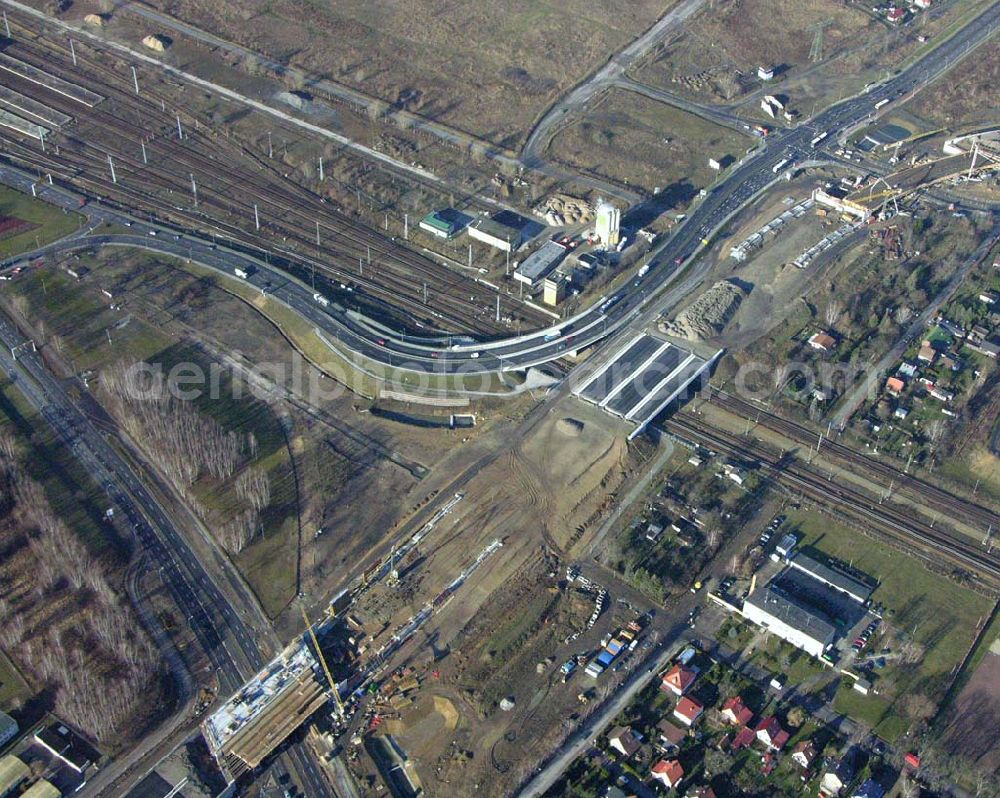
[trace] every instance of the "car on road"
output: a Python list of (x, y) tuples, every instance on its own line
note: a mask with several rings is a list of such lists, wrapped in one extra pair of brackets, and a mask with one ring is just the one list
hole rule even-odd
[(385, 346), (386, 344), (386, 339), (382, 338), (378, 338), (377, 340), (376, 338), (376, 343), (380, 346)]
[(477, 359), (481, 356), (481, 352), (474, 352), (470, 354), (470, 358), (473, 359)]

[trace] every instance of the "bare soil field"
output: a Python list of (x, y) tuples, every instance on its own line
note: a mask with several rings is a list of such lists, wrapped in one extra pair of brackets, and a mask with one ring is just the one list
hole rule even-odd
[(552, 100), (651, 26), (664, 9), (664, 3), (651, 0), (598, 7), (584, 2), (553, 4), (514, 0), (458, 8), (441, 0), (366, 3), (359, 0), (333, 3), (320, 0), (308, 3), (306, 15), (302, 4), (285, 0), (249, 0), (236, 8), (210, 0), (159, 0), (151, 5), (191, 24), (280, 61), (340, 82), (389, 103), (504, 145), (515, 146), (534, 120)]
[(1000, 53), (996, 46), (985, 46), (954, 69), (944, 78), (930, 85), (906, 105), (905, 109), (937, 126), (945, 126), (954, 131), (1000, 122)]
[(996, 721), (1000, 713), (1000, 646), (995, 642), (978, 666), (950, 710), (942, 741), (945, 750), (968, 759), (980, 769), (994, 773), (1000, 771), (1000, 724)]
[(717, 176), (708, 165), (708, 159), (739, 158), (751, 141), (749, 137), (670, 106), (627, 91), (614, 91), (593, 105), (588, 114), (559, 133), (552, 141), (547, 154), (570, 167), (622, 185), (638, 187), (650, 193), (660, 187), (675, 207), (683, 207)]
[[(737, 103), (743, 98), (753, 102), (746, 111), (758, 115), (756, 95), (765, 92), (788, 95), (792, 107), (804, 116), (858, 90), (923, 50), (935, 46), (937, 36), (947, 35), (955, 25), (982, 6), (979, 2), (962, 3), (920, 14), (899, 28), (870, 13), (864, 4), (848, 4), (832, 0), (813, 0), (791, 4), (768, 0), (743, 0), (737, 3), (708, 7), (692, 19), (674, 39), (665, 41), (635, 73), (636, 79), (711, 104)], [(775, 67), (775, 80), (763, 84), (757, 77), (758, 66)], [(817, 57), (810, 57), (816, 37), (817, 24), (825, 23)]]
[[(638, 462), (635, 454), (626, 452), (618, 424), (602, 412), (569, 398), (529, 429), (525, 438), (480, 471), (464, 488), (465, 499), (427, 536), (419, 556), (396, 587), (372, 589), (352, 610), (374, 634), (373, 650), (471, 562), (485, 545), (497, 537), (505, 543), (444, 606), (435, 612), (393, 663), (412, 665), (421, 683), (420, 693), (390, 716), (388, 730), (420, 757), (414, 760), (423, 783), (432, 794), (469, 794), (477, 788), (487, 795), (503, 795), (567, 732), (566, 719), (588, 710), (576, 698), (586, 684), (576, 677), (563, 687), (557, 668), (572, 655), (595, 648), (602, 634), (623, 623), (621, 604), (606, 608), (594, 629), (584, 629), (595, 598), (560, 582), (573, 551), (581, 551), (609, 503)], [(449, 720), (438, 705), (454, 708), (458, 720)], [(498, 706), (504, 697), (514, 701), (508, 712)], [(611, 673), (601, 687), (620, 677)], [(574, 632), (582, 632), (579, 639), (567, 640)]]

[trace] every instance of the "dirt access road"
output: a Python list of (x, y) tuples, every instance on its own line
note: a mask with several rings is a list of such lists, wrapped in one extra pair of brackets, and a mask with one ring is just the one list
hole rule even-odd
[(684, 23), (704, 5), (705, 0), (683, 0), (680, 4), (664, 15), (647, 31), (551, 107), (535, 126), (523, 147), (520, 160), (526, 168), (537, 168), (544, 163), (541, 155), (550, 139), (569, 118), (572, 112), (583, 110), (597, 94), (614, 85), (638, 59), (643, 56), (669, 33)]

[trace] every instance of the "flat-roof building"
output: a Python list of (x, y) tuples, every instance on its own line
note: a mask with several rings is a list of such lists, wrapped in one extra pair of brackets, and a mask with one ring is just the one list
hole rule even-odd
[(555, 269), (566, 255), (567, 249), (563, 244), (550, 240), (527, 258), (516, 268), (514, 276), (518, 280), (532, 287), (536, 285)]
[(499, 221), (494, 217), (482, 217), (468, 226), (469, 237), (487, 244), (501, 251), (512, 252), (521, 245), (521, 233), (519, 229), (514, 228)]
[(40, 779), (24, 792), (20, 798), (61, 798), (61, 792), (51, 783), (44, 779)]
[(30, 769), (19, 757), (8, 755), (0, 758), (0, 798), (8, 798), (30, 774)]
[(33, 738), (51, 753), (75, 771), (82, 774), (93, 762), (93, 754), (91, 748), (84, 740), (65, 725), (60, 723), (55, 723), (37, 731)]
[(419, 227), (437, 237), (444, 239), (449, 239), (455, 236), (467, 223), (468, 217), (451, 207), (428, 214), (420, 221)]
[(834, 639), (835, 627), (826, 615), (798, 600), (786, 592), (772, 586), (765, 586), (754, 591), (744, 601), (743, 614), (747, 619), (767, 629), (788, 642), (819, 658)]
[(845, 594), (859, 603), (866, 603), (875, 589), (833, 565), (828, 565), (806, 554), (800, 552), (789, 561), (790, 566), (803, 572), (826, 585)]
[(16, 736), (19, 730), (18, 724), (11, 716), (4, 712), (0, 711), (0, 746), (4, 745)]

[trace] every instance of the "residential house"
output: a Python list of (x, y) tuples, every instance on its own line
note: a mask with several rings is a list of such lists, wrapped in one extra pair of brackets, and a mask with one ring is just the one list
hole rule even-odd
[(966, 345), (971, 349), (991, 359), (997, 359), (1000, 354), (1000, 345), (992, 341), (982, 340), (978, 342), (968, 341)]
[(828, 333), (822, 332), (817, 332), (808, 339), (808, 343), (811, 348), (820, 351), (831, 351), (836, 345), (836, 339)]
[(674, 710), (673, 716), (682, 722), (685, 726), (692, 726), (703, 713), (703, 706), (698, 702), (686, 696), (681, 698)]
[(722, 707), (721, 713), (728, 723), (737, 726), (745, 726), (749, 724), (753, 717), (753, 713), (746, 705), (741, 696), (734, 696), (727, 700)]
[(841, 795), (843, 790), (854, 778), (857, 772), (859, 753), (857, 748), (852, 746), (841, 758), (833, 769), (826, 772), (822, 778), (819, 791), (821, 798), (834, 798)]
[(912, 0), (913, 7), (923, 10), (929, 9), (932, 4), (932, 0)]
[(930, 395), (936, 399), (943, 402), (951, 402), (954, 398), (954, 394), (939, 387), (935, 387), (929, 391)]
[(666, 750), (678, 749), (687, 735), (687, 730), (680, 727), (673, 723), (669, 719), (665, 718), (658, 723), (657, 727), (660, 745)]
[(994, 292), (990, 291), (985, 291), (979, 294), (979, 300), (985, 304), (990, 305), (994, 305), (998, 300), (998, 294)]
[(905, 382), (901, 379), (897, 377), (889, 377), (886, 382), (886, 389), (889, 394), (895, 397), (900, 396), (905, 389)]
[(773, 715), (760, 721), (755, 730), (757, 739), (771, 749), (776, 751), (782, 749), (789, 739), (789, 733), (783, 729), (778, 719)]
[(915, 771), (919, 769), (921, 760), (918, 754), (909, 751), (904, 758), (904, 764), (907, 769), (911, 771)]
[(907, 9), (902, 7), (893, 7), (887, 12), (886, 17), (889, 23), (898, 25), (903, 23), (906, 20), (908, 13)]
[(671, 692), (678, 696), (682, 696), (689, 689), (696, 679), (697, 675), (697, 671), (680, 664), (675, 664), (662, 676), (661, 688), (662, 690)]
[(894, 417), (901, 420), (905, 420), (909, 414), (909, 410), (907, 408), (900, 406), (894, 412)]
[(917, 368), (916, 364), (903, 361), (897, 370), (899, 374), (900, 374), (907, 378), (913, 378), (917, 372)]
[(608, 736), (609, 746), (628, 758), (634, 757), (641, 747), (640, 741), (630, 727), (618, 727), (612, 729)]
[(886, 791), (879, 783), (869, 778), (853, 792), (851, 798), (884, 798)]
[(745, 726), (739, 731), (733, 739), (730, 746), (731, 751), (735, 753), (752, 745), (756, 738), (754, 730), (750, 726)]
[(928, 363), (933, 363), (937, 357), (937, 352), (929, 340), (924, 340), (922, 343), (917, 355), (918, 360)]
[(675, 759), (671, 760), (664, 760), (662, 759), (653, 765), (651, 772), (652, 778), (658, 781), (668, 789), (673, 789), (679, 785), (684, 775), (684, 771), (679, 761)]
[(797, 744), (793, 750), (792, 757), (795, 762), (804, 770), (810, 769), (817, 756), (817, 751), (815, 745), (812, 740), (804, 740)]

